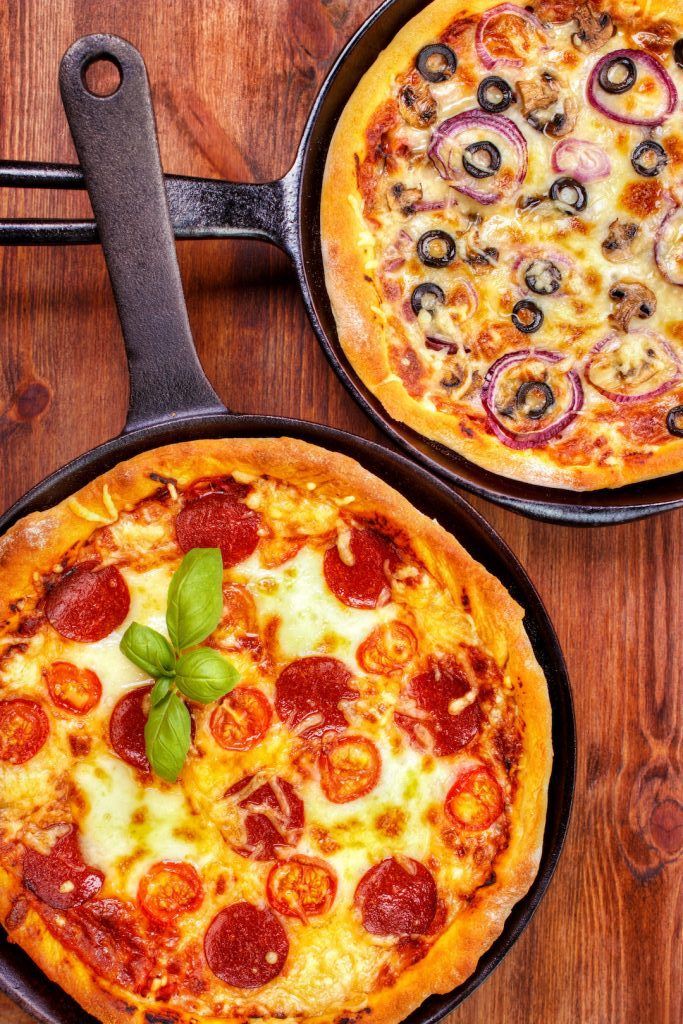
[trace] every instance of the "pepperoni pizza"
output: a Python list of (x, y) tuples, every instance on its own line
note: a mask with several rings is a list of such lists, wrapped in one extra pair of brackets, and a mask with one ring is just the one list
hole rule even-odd
[(580, 490), (619, 486), (683, 470), (683, 8), (678, 0), (540, 0), (528, 5), (481, 0), (434, 0), (401, 30), (362, 79), (339, 120), (329, 151), (322, 194), (321, 225), (327, 284), (342, 346), (356, 372), (394, 418), (489, 470), (536, 484)]
[[(537, 873), (552, 755), (547, 687), (523, 627), (523, 613), (500, 584), (438, 525), (352, 461), (300, 442), (280, 439), (193, 442), (154, 450), (116, 467), (52, 510), (27, 516), (0, 540), (0, 916), (11, 940), (20, 944), (46, 973), (106, 1024), (201, 1024), (231, 1019), (397, 1022), (431, 993), (449, 991), (470, 974)], [(191, 746), (178, 780), (169, 784), (152, 771), (145, 739), (153, 681), (121, 652), (122, 633), (132, 621), (161, 630), (169, 581), (187, 550), (218, 547), (223, 561), (223, 612), (207, 642), (239, 670), (239, 684), (218, 702), (192, 704)]]

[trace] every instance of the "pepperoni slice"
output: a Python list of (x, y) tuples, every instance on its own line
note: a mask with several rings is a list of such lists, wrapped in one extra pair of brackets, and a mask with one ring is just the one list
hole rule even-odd
[(45, 612), (49, 622), (62, 637), (80, 642), (96, 642), (107, 636), (125, 620), (130, 606), (130, 595), (124, 578), (115, 566), (95, 567), (97, 563), (87, 562), (77, 566), (63, 576), (48, 593), (45, 602)]
[(268, 908), (260, 908), (248, 902), (241, 902), (232, 905), (221, 911), (212, 921), (205, 935), (204, 950), (208, 966), (219, 979), (236, 988), (251, 989), (261, 987), (279, 975), (283, 968), (289, 952), (289, 944), (286, 932), (279, 920)]
[(196, 547), (203, 548), (218, 547), (221, 551), (224, 567), (234, 566), (250, 556), (258, 544), (261, 515), (247, 507), (230, 493), (211, 491), (202, 496), (188, 500), (176, 518), (176, 534), (179, 545), (184, 552)]
[(49, 719), (39, 703), (31, 700), (19, 698), (0, 701), (0, 760), (14, 764), (21, 764), (31, 759), (42, 748), (49, 734)]
[(490, 827), (502, 813), (504, 806), (503, 794), (499, 785), (489, 769), (482, 765), (464, 772), (452, 786), (446, 798), (445, 809), (448, 816), (456, 825), (471, 831), (482, 831)]
[(300, 856), (277, 862), (271, 869), (267, 881), (267, 895), (273, 909), (286, 916), (296, 917), (305, 922), (310, 916), (318, 916), (327, 912), (333, 904), (337, 888), (336, 876), (330, 867), (323, 862), (311, 858)]
[(304, 825), (304, 806), (291, 783), (278, 776), (260, 785), (256, 785), (254, 775), (246, 777), (228, 789), (225, 795), (229, 799), (245, 795), (236, 802), (244, 813), (243, 823), (247, 841), (235, 847), (237, 853), (255, 860), (276, 860), (279, 848), (296, 845)]
[(338, 544), (328, 549), (324, 557), (324, 576), (331, 591), (343, 604), (356, 608), (374, 608), (387, 603), (390, 598), (388, 574), (397, 564), (398, 556), (392, 545), (371, 530), (351, 528), (348, 540), (344, 545), (342, 558)]
[(319, 759), (321, 786), (327, 798), (332, 802), (341, 804), (355, 800), (369, 793), (375, 786), (379, 777), (381, 762), (380, 756), (375, 745), (370, 739), (359, 736), (345, 736), (335, 738), (325, 743)]
[[(276, 683), (275, 706), (279, 717), (290, 728), (306, 738), (320, 737), (327, 730), (338, 731), (345, 729), (348, 723), (345, 713), (339, 706), (340, 701), (357, 699), (359, 693), (348, 685), (353, 675), (342, 662), (334, 658), (313, 656), (294, 661), (282, 671)], [(300, 728), (308, 721), (308, 727)]]
[(143, 910), (149, 917), (166, 924), (171, 923), (180, 915), (192, 912), (201, 905), (203, 898), (203, 889), (201, 880), (194, 866), (186, 862), (161, 861), (154, 864), (141, 879), (138, 889), (138, 900)]
[(151, 769), (146, 752), (144, 731), (148, 715), (148, 711), (146, 699), (151, 692), (153, 686), (147, 685), (136, 688), (128, 693), (118, 701), (111, 714), (109, 730), (111, 746), (124, 761), (143, 772), (149, 773)]
[(58, 661), (53, 663), (46, 671), (45, 675), (49, 693), (54, 704), (64, 710), (77, 715), (84, 715), (93, 709), (99, 702), (102, 692), (102, 685), (97, 675), (92, 671), (86, 668), (81, 668), (71, 663)]
[(50, 930), (58, 936), (62, 945), (75, 952), (97, 977), (114, 983), (132, 993), (149, 995), (152, 978), (158, 976), (159, 956), (157, 943), (150, 941), (149, 929), (143, 928), (143, 920), (134, 903), (109, 897), (92, 899), (73, 909), (66, 915), (43, 908), (42, 915), (49, 924)]
[(25, 849), (23, 867), (23, 879), (25, 887), (52, 908), (63, 911), (81, 905), (99, 892), (105, 879), (103, 873), (84, 864), (79, 844), (77, 830), (72, 826), (68, 826), (68, 831), (55, 842), (49, 853), (44, 854), (30, 848)]
[(417, 653), (417, 641), (414, 633), (408, 626), (398, 620), (377, 626), (362, 643), (357, 650), (357, 660), (364, 671), (373, 674), (390, 674), (400, 671)]
[(264, 737), (270, 725), (272, 716), (270, 704), (265, 696), (255, 688), (239, 686), (229, 693), (215, 708), (210, 719), (210, 728), (216, 742), (226, 750), (247, 750), (253, 747)]
[(453, 712), (450, 705), (471, 693), (470, 682), (455, 657), (447, 656), (432, 664), (429, 670), (412, 678), (404, 694), (415, 704), (416, 712), (398, 710), (394, 716), (397, 725), (407, 733), (415, 745), (423, 749), (431, 747), (437, 756), (451, 755), (466, 746), (478, 733), (481, 721), (481, 713), (478, 702), (474, 700), (459, 711)]
[(409, 858), (388, 858), (368, 870), (357, 886), (354, 899), (366, 931), (376, 935), (395, 935), (399, 936), (423, 934), (429, 930), (437, 911), (437, 888), (431, 873), (419, 862)]

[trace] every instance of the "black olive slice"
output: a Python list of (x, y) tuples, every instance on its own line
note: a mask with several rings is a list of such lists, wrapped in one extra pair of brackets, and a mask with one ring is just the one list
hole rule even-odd
[(648, 140), (637, 145), (632, 153), (631, 162), (634, 169), (640, 175), (648, 178), (658, 176), (668, 163), (668, 157), (663, 147), (657, 142)]
[(551, 186), (550, 191), (550, 197), (553, 201), (557, 201), (577, 212), (581, 211), (586, 208), (588, 198), (586, 190), (582, 184), (569, 176), (558, 178)]
[(458, 61), (455, 53), (446, 44), (431, 44), (426, 46), (419, 52), (416, 62), (417, 69), (423, 78), (430, 83), (438, 83), (450, 79), (456, 71)]
[(675, 63), (681, 68), (683, 68), (683, 38), (679, 38), (676, 42), (673, 47), (673, 55)]
[(525, 334), (529, 334), (534, 333), (540, 329), (544, 319), (544, 315), (541, 309), (532, 300), (519, 300), (513, 308), (511, 318), (514, 326), (521, 332)]
[(552, 389), (547, 383), (540, 381), (528, 381), (520, 385), (515, 400), (517, 408), (528, 418), (532, 420), (541, 419), (544, 415), (555, 403), (555, 399)]
[(669, 432), (674, 436), (679, 437), (683, 437), (683, 405), (679, 405), (669, 410), (666, 419), (666, 425)]
[(559, 268), (551, 260), (536, 259), (529, 264), (524, 275), (525, 283), (530, 290), (539, 295), (552, 295), (560, 288), (562, 280), (562, 274)]
[(456, 256), (456, 244), (454, 239), (446, 232), (439, 230), (432, 230), (423, 234), (418, 241), (417, 246), (418, 255), (423, 264), (430, 267), (445, 267), (452, 263)]
[(429, 311), (434, 310), (437, 305), (445, 303), (445, 296), (443, 290), (436, 284), (431, 282), (427, 282), (417, 286), (413, 291), (411, 297), (411, 305), (416, 317), (422, 309)]
[(499, 170), (502, 161), (500, 151), (493, 143), (486, 141), (480, 141), (468, 145), (463, 152), (462, 157), (463, 168), (473, 177), (479, 179), (491, 177)]
[(621, 94), (632, 88), (637, 78), (637, 70), (635, 62), (627, 56), (619, 56), (604, 64), (598, 75), (598, 82), (604, 91), (611, 94)]
[(489, 76), (481, 81), (477, 91), (477, 99), (481, 108), (487, 112), (498, 113), (505, 111), (514, 101), (514, 96), (511, 86), (503, 79), (497, 76)]

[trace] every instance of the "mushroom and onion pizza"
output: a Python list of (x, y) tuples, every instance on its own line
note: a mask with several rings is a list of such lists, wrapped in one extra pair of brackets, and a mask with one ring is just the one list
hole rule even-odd
[[(179, 443), (124, 462), (51, 510), (31, 514), (0, 540), (0, 914), (7, 931), (51, 978), (106, 1024), (196, 1024), (229, 1020), (397, 1022), (431, 993), (448, 991), (468, 977), (536, 875), (541, 852), (552, 751), (548, 689), (523, 627), (523, 613), (504, 588), (443, 529), (350, 459), (291, 439)], [(217, 558), (218, 624), (207, 637), (202, 579), (183, 572), (203, 555)], [(200, 690), (222, 658), (240, 675), (236, 686), (217, 700)], [(181, 746), (187, 721), (181, 764), (168, 771), (175, 743)], [(204, 645), (179, 656), (169, 649)]]
[(392, 417), (489, 470), (532, 483), (579, 490), (613, 487), (681, 470), (683, 458), (683, 7), (675, 0), (545, 0), (526, 6), (482, 0), (436, 0), (405, 26), (363, 78), (340, 118), (328, 156), (322, 196), (322, 237), (327, 283), (342, 347), (359, 376)]

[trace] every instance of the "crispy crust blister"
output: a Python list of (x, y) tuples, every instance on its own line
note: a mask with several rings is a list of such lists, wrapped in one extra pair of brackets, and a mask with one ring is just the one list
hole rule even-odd
[[(382, 300), (365, 267), (365, 259), (358, 241), (360, 232), (369, 230), (360, 212), (362, 199), (357, 182), (357, 161), (367, 151), (366, 128), (381, 99), (391, 96), (397, 76), (410, 67), (421, 44), (438, 38), (458, 16), (469, 17), (495, 6), (495, 0), (476, 0), (458, 5), (457, 0), (435, 0), (403, 27), (361, 80), (340, 116), (327, 157), (321, 201), (321, 232), (326, 284), (342, 348), (364, 385), (377, 397), (390, 417), (427, 437), (444, 445), (486, 470), (533, 484), (581, 491), (617, 487), (683, 470), (683, 445), (673, 437), (640, 460), (619, 460), (617, 464), (595, 463), (589, 451), (584, 465), (563, 465), (553, 458), (552, 449), (510, 449), (464, 414), (441, 412), (412, 397), (390, 366), (386, 322), (381, 314)], [(648, 18), (679, 15), (675, 0), (658, 0), (653, 4), (640, 0), (628, 0), (634, 15), (642, 15), (646, 5)], [(622, 19), (626, 14), (623, 3), (618, 7)]]
[[(84, 509), (102, 516), (114, 506), (119, 512), (130, 509), (159, 488), (158, 476), (173, 478), (180, 488), (200, 477), (240, 472), (306, 486), (315, 482), (317, 494), (344, 499), (344, 509), (360, 515), (377, 513), (408, 535), (419, 559), (452, 593), (459, 594), (465, 579), (478, 632), (496, 658), (506, 660), (506, 672), (515, 682), (515, 697), (526, 727), (509, 846), (496, 862), (496, 882), (482, 889), (419, 963), (403, 972), (393, 987), (372, 993), (362, 1019), (380, 1024), (396, 1024), (431, 994), (447, 992), (470, 976), (479, 958), (500, 933), (513, 905), (526, 893), (537, 872), (543, 842), (548, 784), (552, 761), (550, 708), (545, 678), (535, 658), (523, 624), (523, 612), (500, 583), (481, 566), (439, 524), (418, 512), (398, 493), (345, 456), (292, 439), (255, 439), (193, 441), (156, 449), (118, 465), (51, 510), (30, 515), (13, 527), (0, 541), (0, 589), (3, 617), (13, 618), (8, 606), (18, 597), (31, 591), (34, 572), (47, 573), (72, 545), (82, 543), (103, 523), (82, 519)], [(162, 1004), (144, 1000), (98, 978), (51, 934), (35, 910), (22, 903), (22, 885), (7, 863), (0, 866), (0, 916), (8, 926), (11, 940), (20, 944), (50, 978), (57, 982), (85, 1008), (107, 1024), (148, 1024), (147, 1012), (164, 1014)], [(216, 1024), (219, 1019), (175, 1010), (174, 1024)], [(308, 1019), (328, 1023), (346, 1012), (342, 1006), (338, 1012)], [(267, 1007), (267, 985), (258, 995)]]

